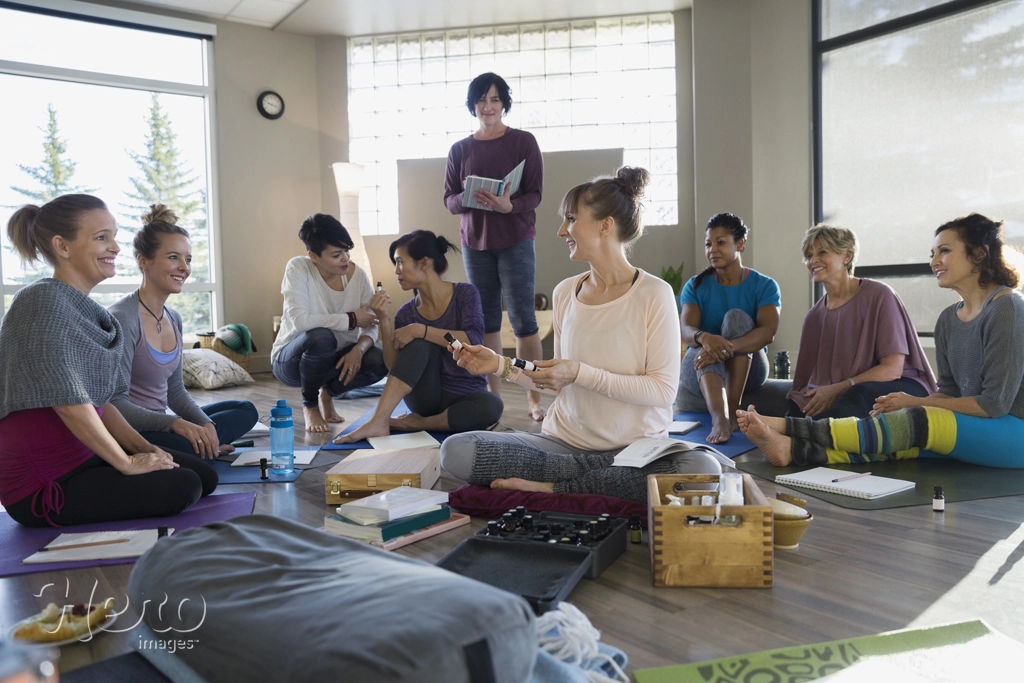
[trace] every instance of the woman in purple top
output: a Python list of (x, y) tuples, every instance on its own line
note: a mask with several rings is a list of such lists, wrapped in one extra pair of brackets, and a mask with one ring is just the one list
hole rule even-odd
[(853, 276), (858, 247), (856, 235), (849, 229), (818, 225), (808, 230), (802, 243), (804, 259), (815, 283), (822, 283), (825, 294), (805, 316), (792, 390), (788, 396), (790, 403), (789, 415), (795, 417), (868, 417), (877, 397), (898, 391), (922, 398), (937, 391), (935, 380), (907, 311), (894, 291), (883, 283)]
[[(512, 107), (511, 89), (501, 77), (493, 73), (484, 73), (469, 84), (466, 106), (479, 121), (479, 131), (454, 144), (449, 152), (446, 170), (444, 200), (449, 212), (460, 216), (460, 231), (468, 280), (479, 290), (483, 312), (484, 345), (501, 354), (502, 297), (515, 335), (517, 356), (529, 360), (542, 359), (542, 350), (535, 313), (534, 293), (536, 262), (534, 242), (536, 209), (541, 200), (544, 169), (541, 153), (533, 134), (508, 127), (501, 119)], [(482, 208), (464, 207), (464, 179), (470, 175), (501, 180), (517, 167), (520, 162), (525, 162), (517, 192), (496, 195), (484, 189), (474, 192), (473, 197)], [(544, 414), (538, 391), (529, 391), (528, 396), (529, 413), (534, 420), (543, 420)], [(490, 391), (500, 394), (500, 379), (489, 377)]]
[[(461, 432), (486, 429), (498, 421), (503, 410), (502, 398), (487, 391), (486, 380), (459, 367), (447, 349), (446, 332), (464, 343), (479, 345), (485, 336), (479, 294), (473, 284), (447, 282), (440, 277), (448, 268), (446, 252), (458, 250), (446, 238), (425, 230), (418, 230), (394, 240), (389, 251), (402, 291), (415, 290), (416, 296), (400, 308), (392, 321), (388, 306), (391, 297), (382, 289), (376, 292), (368, 305), (379, 321), (384, 361), (391, 372), (374, 413), (366, 424), (348, 434), (337, 437), (335, 443), (355, 442), (369, 437), (389, 435), (392, 429), (407, 431), (427, 430)], [(390, 416), (403, 398), (412, 413), (396, 418)]]

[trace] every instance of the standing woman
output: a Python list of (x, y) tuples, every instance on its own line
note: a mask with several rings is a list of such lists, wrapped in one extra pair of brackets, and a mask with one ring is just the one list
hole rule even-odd
[(273, 374), (284, 385), (301, 388), (305, 425), (308, 432), (329, 432), (329, 423), (341, 423), (343, 419), (334, 409), (333, 398), (349, 390), (374, 384), (387, 374), (381, 350), (375, 346), (378, 330), (376, 316), (368, 307), (374, 291), (366, 272), (355, 265), (348, 257), (354, 243), (345, 227), (333, 216), (319, 213), (305, 218), (298, 234), (307, 249), (307, 255), (292, 258), (287, 264), (281, 287), (284, 303), (281, 327), (272, 347), (271, 356)]
[(792, 389), (789, 393), (789, 415), (795, 417), (868, 417), (876, 398), (896, 391), (922, 398), (937, 391), (933, 375), (911, 320), (899, 297), (887, 284), (853, 276), (858, 247), (856, 234), (846, 228), (818, 225), (808, 230), (802, 244), (804, 259), (814, 282), (822, 284), (826, 294), (805, 315)]
[(751, 409), (739, 412), (740, 427), (773, 464), (806, 466), (923, 457), (947, 457), (978, 465), (1006, 468), (1024, 468), (1020, 445), (1024, 440), (1024, 297), (1014, 290), (1020, 285), (1020, 271), (1012, 261), (1020, 258), (1004, 241), (1000, 223), (976, 213), (947, 222), (936, 230), (931, 253), (931, 267), (939, 287), (957, 292), (962, 300), (942, 311), (935, 327), (938, 391), (924, 398), (897, 391), (877, 398), (869, 419), (843, 418), (767, 418)]
[[(449, 333), (465, 344), (480, 344), (483, 338), (483, 323), (478, 292), (472, 284), (447, 282), (441, 277), (448, 267), (446, 252), (457, 250), (446, 238), (425, 230), (417, 230), (394, 240), (389, 249), (399, 284), (404, 291), (415, 290), (416, 296), (400, 308), (392, 320), (387, 306), (391, 299), (385, 291), (376, 292), (369, 305), (379, 319), (384, 359), (391, 373), (371, 420), (353, 432), (335, 439), (335, 443), (354, 442), (368, 437), (388, 435), (392, 429), (407, 431), (429, 430), (459, 432), (486, 429), (498, 422), (503, 409), (501, 397), (487, 391), (486, 380), (459, 367), (447, 349), (445, 334)], [(393, 410), (403, 398), (412, 413), (398, 418), (391, 418)]]
[(705, 251), (710, 266), (687, 282), (680, 296), (682, 340), (688, 346), (682, 361), (681, 385), (692, 394), (703, 396), (713, 420), (712, 430), (706, 440), (711, 444), (727, 442), (737, 427), (735, 415), (743, 394), (764, 384), (768, 375), (767, 345), (773, 341), (779, 322), (781, 297), (777, 281), (741, 264), (749, 229), (738, 216), (721, 212), (710, 219), (706, 227)]
[[(484, 345), (501, 355), (501, 350), (502, 298), (516, 337), (516, 352), (519, 357), (533, 361), (542, 357), (542, 348), (536, 321), (534, 291), (536, 271), (535, 240), (536, 209), (541, 200), (544, 176), (543, 159), (535, 138), (528, 132), (508, 127), (501, 119), (512, 107), (511, 90), (503, 78), (493, 73), (484, 73), (469, 84), (466, 106), (479, 122), (479, 131), (453, 145), (448, 155), (444, 197), (445, 205), (452, 214), (459, 215), (464, 261), (468, 279), (479, 290), (484, 316)], [(525, 160), (521, 181), (517, 193), (498, 196), (486, 190), (475, 191), (474, 198), (484, 209), (463, 207), (464, 179), (470, 175), (498, 179), (503, 178)], [(544, 413), (538, 392), (528, 392), (529, 413), (534, 420), (543, 420)], [(491, 392), (500, 393), (500, 381), (492, 377), (488, 379)]]
[(215, 489), (218, 476), (209, 464), (189, 455), (163, 451), (150, 444), (127, 423), (110, 399), (127, 390), (128, 377), (119, 371), (125, 338), (115, 318), (87, 295), (97, 284), (115, 275), (117, 224), (103, 202), (94, 196), (80, 194), (59, 196), (41, 207), (26, 204), (12, 215), (7, 228), (10, 241), (26, 263), (43, 256), (54, 268), (54, 275), (20, 289), (0, 326), (0, 502), (15, 521), (25, 526), (70, 525), (177, 514)]
[[(179, 293), (191, 272), (192, 253), (188, 232), (177, 225), (177, 216), (163, 204), (154, 204), (143, 218), (143, 226), (133, 240), (134, 254), (144, 278), (139, 289), (110, 306), (109, 310), (120, 323), (125, 340), (121, 369), (130, 379), (130, 387), (111, 400), (133, 428), (152, 444), (208, 458), (233, 451), (232, 442), (250, 430), (259, 418), (256, 408), (249, 401), (222, 401), (199, 407), (184, 387), (182, 375), (182, 322), (179, 314), (165, 305), (169, 295)], [(166, 414), (168, 406), (175, 414)]]
[(616, 453), (641, 438), (667, 438), (679, 374), (680, 346), (673, 294), (668, 284), (630, 264), (625, 249), (642, 234), (640, 197), (650, 177), (645, 169), (623, 167), (614, 178), (604, 177), (574, 187), (563, 200), (560, 212), (564, 218), (558, 234), (567, 244), (570, 260), (589, 263), (589, 271), (560, 282), (553, 292), (554, 359), (536, 361), (536, 371), (522, 370), (485, 346), (466, 346), (454, 352), (459, 364), (475, 374), (489, 374), (556, 396), (542, 424), (542, 434), (474, 432), (449, 437), (441, 444), (442, 465), (449, 473), (473, 484), (498, 488), (570, 493), (592, 493), (646, 502), (646, 477), (652, 473), (718, 474), (722, 470), (716, 459), (696, 449), (660, 459), (642, 468), (610, 466)]

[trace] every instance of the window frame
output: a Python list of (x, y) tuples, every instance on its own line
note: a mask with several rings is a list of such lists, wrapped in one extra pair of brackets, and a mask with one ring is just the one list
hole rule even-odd
[[(211, 293), (211, 319), (216, 328), (222, 324), (223, 282), (217, 158), (214, 51), (216, 25), (136, 11), (93, 5), (75, 0), (19, 0), (15, 2), (0, 0), (0, 8), (39, 14), (74, 20), (199, 39), (203, 41), (204, 84), (197, 85), (132, 77), (6, 60), (0, 60), (0, 74), (177, 95), (203, 97), (206, 134), (205, 170), (207, 181), (207, 228), (209, 233), (210, 283), (185, 282), (181, 293), (206, 292)], [(2, 260), (0, 262), (0, 319), (6, 312), (6, 296), (15, 294), (27, 285), (5, 283)], [(131, 293), (138, 287), (138, 283), (100, 284), (93, 288), (92, 293)]]

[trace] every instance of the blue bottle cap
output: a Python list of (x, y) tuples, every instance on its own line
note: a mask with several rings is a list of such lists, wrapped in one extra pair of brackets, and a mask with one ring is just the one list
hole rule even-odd
[(289, 407), (284, 399), (279, 399), (274, 407), (270, 411), (272, 417), (283, 418), (288, 418), (292, 417), (292, 409)]

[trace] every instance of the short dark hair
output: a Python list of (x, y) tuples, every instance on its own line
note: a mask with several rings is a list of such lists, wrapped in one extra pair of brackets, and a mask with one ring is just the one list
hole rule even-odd
[[(716, 228), (723, 228), (729, 231), (734, 241), (746, 240), (750, 231), (740, 217), (734, 214), (726, 212), (722, 212), (712, 216), (706, 224), (705, 233)], [(714, 267), (709, 266), (695, 277), (694, 284), (694, 289), (698, 288), (705, 277), (714, 272)]]
[(306, 217), (301, 226), (298, 235), (308, 251), (320, 255), (329, 246), (349, 250), (353, 248), (354, 244), (348, 232), (339, 220), (328, 214), (318, 213)]
[(935, 232), (936, 236), (945, 230), (954, 230), (965, 244), (968, 257), (977, 263), (979, 274), (979, 284), (983, 287), (993, 283), (1016, 289), (1020, 282), (1020, 274), (1016, 266), (1007, 256), (1007, 251), (1012, 255), (1016, 253), (1011, 245), (1006, 244), (1002, 229), (1003, 221), (996, 221), (978, 213), (972, 213), (967, 216), (957, 218), (938, 227)]
[(433, 263), (433, 267), (436, 273), (443, 274), (448, 268), (446, 253), (452, 251), (459, 252), (458, 248), (445, 237), (436, 235), (428, 230), (415, 230), (396, 239), (389, 247), (389, 256), (393, 264), (396, 260), (394, 255), (397, 248), (404, 247), (411, 258), (415, 261), (419, 261), (424, 258), (430, 258)]
[(512, 104), (511, 89), (505, 80), (495, 73), (487, 72), (476, 77), (469, 85), (466, 104), (469, 111), (475, 118), (476, 114), (475, 107), (477, 102), (486, 95), (492, 85), (494, 85), (501, 100), (505, 115), (511, 110)]

